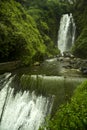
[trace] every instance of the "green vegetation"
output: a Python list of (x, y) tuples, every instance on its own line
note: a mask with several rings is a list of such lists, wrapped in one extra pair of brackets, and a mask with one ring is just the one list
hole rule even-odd
[(68, 102), (66, 105), (62, 105), (59, 110), (58, 110), (53, 118), (49, 121), (48, 122), (46, 128), (47, 126), (47, 130), (86, 130), (87, 128), (87, 81), (86, 81), (79, 86), (78, 87), (75, 92), (69, 104)]
[(77, 30), (76, 35), (76, 41), (74, 47), (72, 49), (74, 55), (78, 57), (85, 58), (87, 58), (87, 1), (85, 0), (78, 0), (80, 1), (77, 0), (75, 4), (74, 3), (73, 12), (72, 10), (74, 17), (75, 21)]
[(56, 44), (57, 40), (58, 30), (59, 25), (61, 16), (62, 14), (68, 12), (68, 5), (63, 3), (62, 4), (57, 1), (49, 0), (51, 1), (45, 0), (43, 0), (43, 2), (40, 0), (35, 0), (37, 1), (33, 1), (30, 7), (27, 9), (29, 14), (32, 16), (37, 23), (37, 26), (40, 32), (44, 38), (44, 39), (48, 40), (48, 38), (46, 38), (46, 35), (50, 36), (48, 37), (51, 38), (54, 43)]
[(39, 53), (41, 57), (42, 56), (46, 54), (46, 45), (45, 47), (44, 42), (41, 35), (40, 34), (36, 26), (36, 24), (32, 17), (27, 14), (25, 10), (24, 10), (20, 4), (12, 0), (8, 1), (1, 1), (0, 6), (0, 60), (3, 61), (13, 60), (17, 60), (21, 59), (24, 63), (25, 64), (27, 64), (31, 62), (31, 60)]
[(59, 51), (57, 48), (57, 38), (59, 25), (62, 14), (71, 12), (73, 13), (77, 29), (76, 40), (75, 44), (72, 49), (72, 51), (74, 55), (82, 58), (87, 57), (87, 14), (87, 2), (86, 0), (82, 0), (74, 2), (73, 6), (69, 4), (69, 1), (61, 2), (58, 0), (42, 0), (44, 1), (38, 0), (6, 0), (0, 0), (0, 62), (7, 61), (17, 60), (21, 60), (23, 64), (30, 64), (36, 61), (41, 61), (45, 59), (43, 58), (50, 57), (59, 53)]
[(17, 60), (21, 60), (23, 64), (27, 65), (32, 63), (36, 61), (40, 61), (44, 60), (45, 57), (50, 57), (59, 53), (59, 51), (57, 47), (57, 41), (58, 29), (61, 15), (64, 13), (70, 12), (69, 11), (69, 9), (67, 3), (60, 2), (55, 0), (42, 0), (44, 1), (38, 0), (13, 0), (0, 0), (0, 62), (7, 61)]
[(86, 58), (87, 58), (87, 28), (85, 27), (82, 31), (79, 37), (78, 37), (74, 46), (72, 49), (72, 50), (75, 56), (76, 54), (77, 57)]

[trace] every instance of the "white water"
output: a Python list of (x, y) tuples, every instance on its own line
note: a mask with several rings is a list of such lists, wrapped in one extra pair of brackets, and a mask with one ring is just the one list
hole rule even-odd
[(0, 76), (0, 81), (2, 82), (4, 78), (5, 82), (4, 81), (2, 85), (3, 87), (0, 92), (0, 130), (38, 130), (42, 123), (44, 123), (45, 117), (46, 117), (48, 113), (50, 113), (51, 104), (48, 99), (42, 96), (37, 96), (33, 93), (35, 92), (30, 93), (25, 91), (23, 93), (21, 92), (17, 93), (14, 97), (14, 89), (10, 87), (14, 77), (11, 78), (9, 74), (7, 74), (2, 80)]
[(75, 31), (76, 29), (74, 21), (72, 14), (68, 15), (69, 14), (64, 14), (61, 19), (60, 24), (59, 32), (58, 33), (58, 47), (62, 55), (63, 55), (63, 52), (69, 51), (71, 48), (74, 42), (75, 38)]

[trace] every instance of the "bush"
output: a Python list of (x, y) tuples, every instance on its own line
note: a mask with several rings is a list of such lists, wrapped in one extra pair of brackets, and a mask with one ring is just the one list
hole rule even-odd
[(34, 58), (36, 54), (37, 56), (37, 51), (42, 54), (43, 52), (45, 56), (46, 52), (46, 47), (44, 43), (43, 39), (38, 29), (37, 28), (36, 24), (33, 18), (29, 15), (28, 14), (24, 9), (19, 3), (14, 1), (15, 0), (12, 0), (8, 1), (1, 1), (0, 6), (0, 62), (5, 61), (17, 60), (21, 60), (23, 64), (30, 64), (32, 62), (33, 56)]
[(67, 105), (62, 105), (58, 111), (57, 111), (55, 115), (49, 122), (47, 128), (47, 130), (86, 130), (87, 126), (87, 81), (86, 81), (79, 86), (78, 87), (75, 92), (74, 95), (71, 100), (70, 103), (65, 104)]
[(73, 45), (72, 51), (75, 56), (83, 58), (87, 58), (87, 28), (84, 28), (81, 34), (76, 41), (74, 47)]

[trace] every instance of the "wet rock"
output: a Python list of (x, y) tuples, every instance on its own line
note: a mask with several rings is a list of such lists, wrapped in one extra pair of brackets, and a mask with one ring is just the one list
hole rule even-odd
[(68, 52), (63, 52), (63, 56), (66, 57), (70, 57), (70, 53)]
[(69, 62), (71, 65), (75, 64), (75, 61), (74, 60), (70, 60)]
[(68, 62), (70, 61), (70, 57), (66, 57), (66, 59), (65, 57), (63, 61)]
[(78, 59), (74, 57), (74, 59), (72, 60), (76, 61)]
[(71, 53), (70, 58), (75, 58), (74, 55), (73, 56)]
[(64, 57), (75, 58), (74, 55), (73, 55), (69, 52), (63, 52), (63, 55)]
[[(86, 74), (87, 74), (87, 59), (83, 59), (75, 57), (69, 52), (64, 52), (63, 56), (61, 56), (57, 57), (57, 61), (61, 62), (63, 68), (68, 69), (76, 69), (74, 70), (78, 69), (81, 73)], [(80, 68), (80, 69), (79, 70), (79, 68)]]
[(65, 66), (61, 66), (67, 69), (71, 69), (73, 67), (70, 65), (63, 65)]
[(61, 56), (63, 55), (60, 54), (56, 55), (56, 58), (63, 57)]
[(87, 74), (87, 67), (81, 67), (80, 70), (83, 74)]
[(59, 61), (63, 61), (64, 59), (64, 57), (60, 57), (56, 59)]
[(87, 60), (83, 60), (83, 64), (87, 66)]
[(35, 66), (40, 66), (40, 63), (39, 62), (35, 62), (34, 65)]

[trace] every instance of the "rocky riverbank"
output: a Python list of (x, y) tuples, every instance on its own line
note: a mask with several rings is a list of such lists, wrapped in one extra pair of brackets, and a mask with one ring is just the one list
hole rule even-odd
[(74, 69), (79, 71), (83, 74), (87, 74), (87, 59), (83, 59), (74, 57), (72, 54), (66, 53), (62, 56), (57, 56), (57, 61), (61, 62), (62, 66), (63, 67), (67, 69)]
[[(76, 76), (80, 75), (79, 76), (83, 74), (86, 75), (87, 75), (87, 59), (83, 59), (74, 57), (72, 54), (68, 54), (66, 52), (63, 56), (59, 55), (54, 58), (54, 57), (50, 59), (46, 59), (43, 63), (37, 62), (34, 63), (34, 65), (33, 63), (31, 67), (27, 66), (29, 69), (29, 73), (31, 70), (33, 74), (33, 71), (36, 75), (36, 73), (39, 74), (54, 75), (72, 76)], [(23, 66), (20, 66), (20, 61), (14, 61), (10, 62), (0, 63), (0, 73), (3, 73), (8, 71), (12, 71), (18, 68), (21, 69), (22, 69)]]

